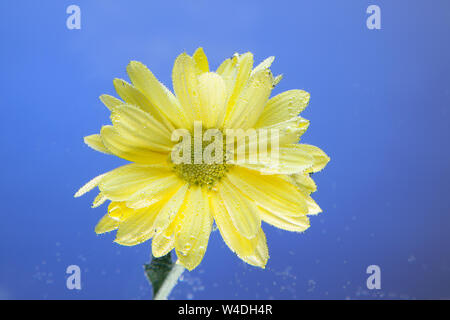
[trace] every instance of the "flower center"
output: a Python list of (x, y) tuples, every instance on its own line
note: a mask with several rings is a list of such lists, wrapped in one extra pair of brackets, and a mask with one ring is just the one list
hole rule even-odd
[(200, 164), (185, 164), (181, 163), (173, 166), (174, 170), (179, 177), (183, 179), (190, 184), (195, 185), (203, 186), (212, 187), (226, 174), (229, 169), (230, 165), (226, 164), (208, 164), (204, 163)]
[[(172, 167), (176, 174), (191, 185), (205, 186), (211, 188), (228, 172), (232, 165), (226, 162), (226, 148), (222, 138), (212, 137), (211, 142), (200, 141), (193, 137), (184, 137), (182, 142), (175, 147), (177, 157), (179, 157), (177, 161), (171, 158)], [(172, 152), (172, 157), (175, 155)]]

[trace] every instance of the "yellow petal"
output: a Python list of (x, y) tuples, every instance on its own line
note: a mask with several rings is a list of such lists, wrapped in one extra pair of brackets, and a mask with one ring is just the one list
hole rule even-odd
[(266, 238), (264, 233), (261, 227), (256, 238), (257, 242), (255, 250), (253, 254), (245, 257), (242, 259), (249, 264), (259, 267), (264, 268), (269, 258), (269, 256)]
[[(175, 225), (172, 223), (167, 229), (160, 233), (153, 236), (152, 243), (152, 252), (153, 256), (157, 257), (161, 257), (167, 254), (173, 249), (175, 245), (175, 241), (174, 230)], [(154, 225), (154, 230), (155, 228), (155, 223)]]
[(300, 191), (302, 195), (305, 200), (308, 207), (308, 215), (315, 215), (323, 211), (318, 204), (311, 198), (310, 194), (315, 191), (317, 188), (313, 180), (307, 172), (302, 174), (296, 174), (288, 176), (281, 176), (291, 183), (296, 186), (299, 191)]
[(217, 73), (222, 76), (227, 74), (232, 73), (232, 69), (235, 68), (238, 59), (234, 56), (231, 58), (227, 59), (223, 61), (216, 71), (216, 73)]
[(126, 203), (128, 207), (135, 208), (141, 208), (146, 207), (165, 198), (167, 195), (171, 195), (175, 193), (183, 184), (183, 183), (178, 177), (173, 174), (167, 176), (152, 180), (147, 182), (145, 187), (137, 191), (128, 198)]
[(302, 111), (303, 111), (308, 104), (310, 98), (310, 94), (302, 90), (289, 90), (277, 95), (269, 100), (265, 106), (263, 111), (260, 116), (257, 122), (256, 127), (265, 127), (273, 125), (280, 122), (286, 121), (295, 117)]
[(94, 208), (98, 207), (104, 203), (104, 202), (108, 200), (108, 199), (103, 193), (99, 193), (96, 198), (95, 198), (91, 207)]
[(121, 79), (114, 79), (114, 85), (116, 90), (119, 95), (127, 104), (135, 106), (148, 113), (159, 122), (165, 125), (171, 132), (174, 128), (170, 122), (150, 100), (139, 90), (125, 81)]
[(209, 207), (207, 191), (200, 187), (194, 186), (190, 188), (183, 212), (183, 217), (179, 229), (175, 231), (175, 247), (179, 261), (179, 262), (189, 270), (193, 269), (200, 264), (206, 250), (211, 230), (212, 220)]
[(221, 77), (215, 73), (209, 72), (207, 73), (203, 73), (198, 79), (198, 87), (200, 107), (200, 112), (202, 116), (203, 125), (207, 128), (218, 128), (219, 124), (221, 118), (223, 122), (223, 117), (225, 113), (227, 95), (225, 83)]
[(262, 70), (252, 77), (246, 87), (243, 89), (241, 94), (229, 111), (226, 117), (225, 124), (226, 128), (242, 129), (253, 128), (263, 109), (265, 104), (270, 95), (272, 88), (272, 74), (267, 70)]
[(164, 231), (163, 233), (155, 235), (152, 241), (152, 252), (153, 256), (157, 257), (161, 257), (167, 255), (174, 247), (175, 242), (175, 238), (173, 234), (167, 235)]
[(131, 209), (126, 206), (125, 202), (118, 202), (112, 201), (108, 207), (108, 215), (115, 220), (120, 222), (124, 221), (133, 214), (135, 210)]
[(295, 174), (290, 177), (293, 179), (293, 183), (305, 194), (309, 194), (316, 191), (317, 187), (314, 181), (309, 175), (308, 173), (304, 173), (300, 174)]
[[(271, 156), (270, 151), (274, 146), (274, 153), (280, 147), (290, 147), (288, 146), (299, 142), (300, 138), (307, 129), (309, 125), (309, 121), (300, 117), (295, 117), (290, 120), (267, 127), (255, 129), (256, 130), (250, 129), (246, 132), (252, 133), (253, 132), (257, 134), (257, 139), (249, 139), (245, 140), (245, 159), (251, 159), (250, 155), (258, 154), (258, 158), (254, 158), (256, 160), (260, 158), (262, 162), (267, 157), (264, 157), (264, 150), (267, 150), (267, 156)], [(235, 148), (234, 159), (238, 154), (239, 142), (244, 142), (243, 139), (251, 136), (251, 134), (245, 135), (245, 130), (242, 136), (237, 135), (237, 142), (233, 143), (235, 145), (226, 143), (228, 148)], [(230, 159), (232, 157), (230, 153)]]
[(107, 214), (103, 216), (103, 217), (97, 224), (95, 228), (95, 232), (98, 234), (100, 234), (112, 231), (118, 228), (120, 222), (112, 218)]
[(117, 130), (118, 134), (129, 140), (134, 145), (140, 147), (147, 148), (154, 151), (163, 152), (170, 152), (174, 143), (170, 140), (171, 134), (161, 123), (147, 113), (133, 106), (127, 105), (123, 105), (116, 108), (111, 112), (111, 119), (115, 129)]
[(155, 219), (160, 208), (160, 204), (159, 203), (152, 206), (134, 211), (130, 217), (120, 224), (116, 237), (115, 242), (127, 246), (131, 246), (139, 244), (146, 241), (152, 237), (153, 233), (153, 223)]
[(283, 76), (281, 73), (280, 75), (276, 76), (273, 81), (273, 85), (274, 87), (282, 80)]
[(216, 72), (218, 74), (222, 77), (226, 86), (227, 92), (227, 96), (230, 97), (233, 93), (235, 83), (237, 74), (238, 73), (237, 66), (236, 68), (238, 58), (237, 57), (233, 57), (224, 61), (219, 67)]
[[(313, 167), (314, 163), (313, 157), (307, 149), (297, 144), (281, 146), (278, 151), (278, 159), (268, 156), (264, 156), (258, 153), (258, 163), (256, 164), (237, 162), (236, 163), (241, 166), (268, 174), (292, 174), (304, 172)], [(269, 156), (272, 152), (270, 149), (267, 153)]]
[(242, 236), (250, 239), (256, 236), (261, 226), (261, 222), (256, 205), (250, 200), (243, 196), (234, 186), (226, 176), (221, 181), (217, 188), (220, 196), (232, 220), (233, 224)]
[(300, 145), (302, 149), (303, 150), (307, 152), (308, 152), (313, 159), (313, 165), (309, 170), (308, 168), (308, 172), (316, 172), (320, 171), (326, 166), (330, 159), (321, 149), (315, 146), (310, 145), (306, 144), (302, 144)]
[[(187, 201), (184, 201), (178, 212), (173, 220), (167, 228), (163, 232), (157, 233), (153, 236), (152, 245), (152, 254), (156, 257), (160, 257), (165, 255), (175, 247), (175, 227), (179, 228), (182, 218), (184, 210)], [(157, 221), (155, 219), (154, 226), (154, 230), (158, 229), (156, 225)]]
[[(172, 78), (174, 91), (183, 108), (183, 112), (191, 123), (195, 120), (201, 120), (199, 109), (198, 82), (195, 63), (191, 57), (185, 53), (181, 53), (175, 61), (172, 73)], [(186, 128), (186, 129), (190, 129), (192, 125)]]
[(207, 57), (204, 52), (203, 48), (199, 47), (195, 52), (193, 55), (193, 57), (196, 67), (203, 73), (209, 72), (209, 66)]
[(275, 128), (279, 130), (279, 135), (280, 139), (279, 142), (281, 146), (287, 144), (294, 144), (299, 142), (301, 136), (305, 133), (309, 126), (310, 122), (302, 117), (296, 117), (292, 119), (272, 126), (271, 128), (275, 129)]
[(308, 214), (308, 207), (304, 197), (293, 184), (279, 176), (271, 175), (263, 175), (256, 171), (252, 171), (244, 168), (235, 167), (228, 173), (228, 177), (232, 184), (237, 188), (245, 195), (256, 202), (260, 206), (276, 214), (286, 216), (295, 216)]
[(285, 215), (281, 215), (271, 212), (260, 207), (260, 213), (261, 219), (265, 222), (270, 224), (278, 228), (283, 229), (289, 231), (302, 232), (306, 230), (310, 225), (308, 217), (305, 215), (289, 216)]
[(115, 201), (125, 201), (138, 191), (143, 189), (148, 186), (150, 182), (172, 175), (172, 172), (165, 166), (148, 166), (136, 164), (130, 164), (118, 168), (106, 173), (99, 183), (99, 188), (108, 199)]
[(184, 201), (188, 187), (188, 183), (179, 188), (177, 191), (164, 206), (163, 206), (156, 219), (154, 228), (156, 234), (162, 233), (174, 220), (180, 208)]
[(100, 99), (108, 109), (112, 111), (114, 108), (115, 107), (124, 104), (124, 102), (114, 97), (109, 95), (104, 94), (100, 96)]
[(211, 211), (214, 217), (217, 226), (225, 242), (230, 249), (238, 255), (241, 259), (254, 253), (257, 242), (257, 237), (250, 239), (243, 237), (236, 229), (233, 224), (231, 219), (218, 194), (211, 192), (210, 199), (210, 203)]
[(98, 186), (101, 181), (106, 174), (101, 174), (92, 179), (84, 185), (75, 193), (74, 197), (76, 198), (81, 196)]
[(257, 66), (253, 69), (250, 76), (252, 77), (260, 71), (265, 69), (269, 69), (273, 62), (275, 58), (276, 57), (272, 56), (267, 58), (263, 61)]
[(89, 136), (84, 137), (84, 141), (88, 146), (97, 151), (108, 154), (112, 154), (105, 146), (100, 135), (98, 134), (94, 134)]
[(124, 100), (126, 104), (132, 105), (138, 107), (144, 111), (149, 112), (153, 116), (154, 116), (153, 112), (152, 112), (154, 108), (149, 100), (145, 96), (144, 94), (124, 80), (116, 78), (113, 82), (116, 91), (120, 97)]
[(279, 138), (279, 145), (282, 146), (288, 144), (294, 144), (298, 142), (300, 138), (306, 131), (309, 126), (309, 121), (300, 117), (294, 117), (289, 120), (277, 123), (268, 127), (258, 128), (261, 129), (267, 130), (268, 133), (271, 130), (277, 130)]
[(234, 60), (236, 60), (236, 67), (237, 67), (235, 79), (231, 93), (229, 98), (227, 110), (231, 110), (240, 96), (242, 91), (246, 85), (248, 80), (249, 80), (253, 65), (253, 57), (252, 53), (248, 52), (246, 54), (240, 55), (235, 56)]
[(310, 195), (306, 196), (306, 198), (308, 206), (308, 215), (316, 215), (322, 212), (322, 210), (318, 204), (314, 201)]
[(264, 268), (269, 257), (265, 236), (263, 231), (260, 227), (257, 235), (251, 239), (248, 239), (244, 237), (237, 231), (232, 222), (223, 203), (223, 202), (217, 194), (211, 193), (210, 198), (211, 209), (220, 232), (225, 242), (231, 250), (237, 254), (244, 261), (252, 265)]
[(142, 92), (148, 99), (161, 113), (167, 119), (177, 128), (188, 128), (189, 123), (177, 98), (161, 83), (157, 79), (147, 67), (141, 63), (136, 61), (131, 61), (127, 68), (128, 74), (134, 86)]
[(115, 155), (119, 157), (127, 160), (133, 162), (144, 164), (151, 164), (166, 163), (168, 157), (168, 153), (162, 153), (150, 150), (150, 149), (134, 145), (132, 140), (125, 138), (118, 134), (114, 127), (110, 126), (102, 126), (101, 133), (102, 141), (109, 151)]

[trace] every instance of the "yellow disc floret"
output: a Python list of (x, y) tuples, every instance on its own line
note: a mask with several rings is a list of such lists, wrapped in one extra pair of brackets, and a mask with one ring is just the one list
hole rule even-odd
[(173, 166), (174, 170), (179, 177), (183, 179), (190, 184), (194, 185), (212, 187), (226, 174), (229, 169), (230, 165), (225, 163), (221, 164), (208, 164), (204, 163), (200, 164), (187, 164), (181, 163)]
[[(190, 184), (200, 186), (212, 187), (223, 177), (224, 177), (232, 165), (227, 163), (226, 156), (225, 144), (222, 144), (223, 147), (222, 152), (222, 156), (217, 157), (216, 159), (214, 150), (211, 155), (217, 161), (206, 163), (203, 159), (203, 154), (207, 146), (203, 145), (202, 148), (201, 161), (195, 161), (195, 156), (194, 147), (190, 148), (191, 152), (190, 161), (176, 164), (172, 162), (172, 167), (178, 176)], [(192, 138), (190, 146), (194, 146), (194, 140)]]

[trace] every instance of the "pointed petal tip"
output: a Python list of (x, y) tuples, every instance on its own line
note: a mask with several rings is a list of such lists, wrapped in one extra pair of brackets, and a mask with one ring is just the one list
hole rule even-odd
[(91, 208), (96, 208), (102, 205), (107, 199), (102, 193), (99, 193), (95, 199), (94, 200), (92, 206), (91, 204)]
[(94, 231), (95, 231), (96, 234), (99, 235), (111, 232), (117, 229), (117, 226), (113, 225), (110, 225), (110, 221), (104, 221), (105, 217), (104, 216), (95, 227)]
[(182, 261), (179, 257), (176, 263), (182, 266), (188, 270), (188, 271), (192, 271), (193, 270), (199, 265), (201, 261), (198, 263), (191, 263), (188, 261)]
[(120, 105), (124, 104), (124, 102), (110, 95), (106, 94), (103, 94), (99, 96), (100, 101), (111, 111), (117, 106)]
[(148, 69), (146, 65), (140, 61), (134, 60), (130, 60), (130, 61), (127, 66), (127, 70), (129, 73), (130, 69), (140, 69), (145, 68), (143, 69)]
[(79, 197), (90, 191), (95, 188), (99, 184), (101, 180), (105, 175), (106, 174), (102, 174), (92, 179), (84, 185), (75, 193), (74, 197)]
[(189, 272), (195, 269), (197, 267), (195, 266), (189, 266), (183, 265)]
[(126, 246), (128, 245), (123, 244), (120, 240), (116, 238), (116, 239), (113, 240), (113, 242), (120, 245)]
[(283, 74), (280, 74), (276, 76), (273, 81), (273, 86), (279, 85), (278, 84), (283, 78)]
[(191, 271), (196, 267), (193, 267), (185, 262), (186, 261), (182, 261), (179, 256), (177, 252), (177, 254), (178, 258), (175, 263), (175, 264), (179, 265), (183, 267), (189, 271)]
[(261, 260), (255, 261), (257, 260), (251, 261), (251, 263), (248, 261), (246, 261), (246, 262), (256, 267), (258, 267), (262, 269), (266, 269), (267, 261), (268, 263), (268, 257), (267, 259), (263, 261)]
[(182, 58), (180, 57), (186, 58), (184, 57), (189, 57), (190, 59), (190, 55), (185, 51), (182, 52), (182, 53), (178, 55), (177, 59)]
[(142, 242), (129, 242), (116, 238), (113, 242), (123, 246), (125, 246), (129, 247), (134, 246), (141, 243)]

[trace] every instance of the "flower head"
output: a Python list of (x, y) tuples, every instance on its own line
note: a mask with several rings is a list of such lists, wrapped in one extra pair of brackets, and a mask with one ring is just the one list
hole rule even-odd
[(112, 125), (102, 126), (100, 133), (85, 137), (86, 144), (98, 151), (133, 162), (98, 176), (89, 182), (76, 193), (76, 198), (98, 186), (100, 191), (92, 206), (96, 207), (109, 200), (108, 212), (95, 227), (98, 234), (118, 229), (115, 242), (129, 246), (136, 245), (152, 238), (152, 252), (155, 257), (163, 256), (175, 248), (179, 262), (191, 271), (201, 262), (205, 253), (214, 221), (226, 243), (243, 261), (264, 268), (269, 257), (265, 235), (261, 227), (262, 221), (285, 230), (301, 232), (310, 227), (308, 216), (322, 211), (310, 196), (317, 188), (309, 173), (320, 171), (330, 159), (317, 147), (298, 143), (310, 123), (298, 115), (309, 103), (309, 94), (301, 90), (290, 90), (269, 98), (273, 87), (281, 80), (281, 76), (273, 77), (270, 68), (274, 57), (268, 58), (254, 68), (252, 53), (237, 54), (223, 62), (215, 72), (210, 71), (207, 58), (200, 47), (192, 57), (184, 53), (177, 57), (172, 74), (174, 94), (156, 79), (149, 69), (140, 62), (132, 61), (126, 68), (132, 84), (117, 78), (113, 82), (120, 99), (105, 94), (99, 98), (111, 112)]

